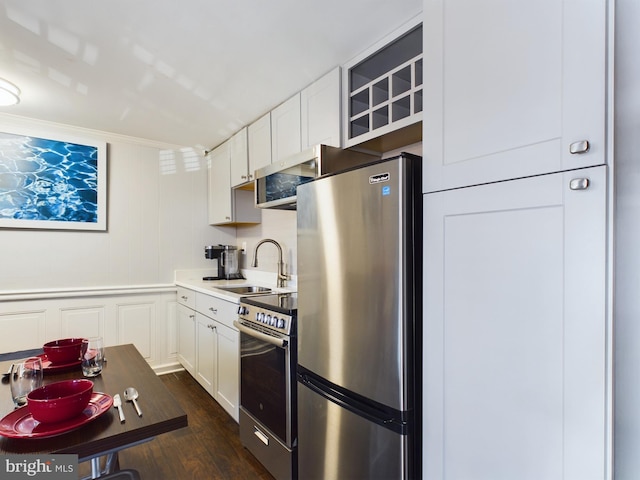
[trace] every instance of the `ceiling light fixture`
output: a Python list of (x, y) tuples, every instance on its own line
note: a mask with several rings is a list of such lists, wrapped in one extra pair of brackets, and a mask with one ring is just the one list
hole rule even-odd
[(0, 106), (6, 106), (18, 104), (20, 100), (20, 89), (16, 86), (10, 82), (4, 79), (0, 78)]

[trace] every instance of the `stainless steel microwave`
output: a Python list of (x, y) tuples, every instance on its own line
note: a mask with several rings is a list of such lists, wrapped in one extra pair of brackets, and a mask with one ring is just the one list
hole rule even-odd
[(297, 187), (327, 173), (333, 173), (377, 160), (381, 156), (352, 150), (345, 150), (325, 145), (317, 145), (308, 149), (255, 171), (255, 179), (254, 186), (256, 206), (260, 208), (268, 208), (288, 210), (295, 210), (297, 199)]

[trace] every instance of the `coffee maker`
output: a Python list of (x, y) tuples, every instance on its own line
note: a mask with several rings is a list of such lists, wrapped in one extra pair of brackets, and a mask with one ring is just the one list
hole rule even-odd
[(244, 278), (239, 270), (239, 266), (238, 251), (237, 247), (228, 245), (212, 245), (204, 247), (205, 253), (205, 258), (210, 259), (216, 259), (218, 266), (218, 273), (217, 277), (203, 277), (203, 280), (242, 279)]

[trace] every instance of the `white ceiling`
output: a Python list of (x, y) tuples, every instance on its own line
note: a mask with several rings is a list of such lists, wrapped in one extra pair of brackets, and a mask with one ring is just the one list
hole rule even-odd
[(336, 66), (342, 65), (419, 13), (423, 7), (421, 0), (108, 0), (3, 0), (0, 9), (0, 76), (18, 85), (22, 92), (21, 104), (9, 107), (0, 107), (0, 112), (158, 141), (169, 144), (209, 148), (218, 144)]

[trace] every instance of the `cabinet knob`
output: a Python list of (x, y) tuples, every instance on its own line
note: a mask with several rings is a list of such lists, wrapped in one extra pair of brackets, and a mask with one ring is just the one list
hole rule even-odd
[(590, 146), (589, 142), (587, 140), (584, 140), (580, 141), (574, 142), (570, 144), (570, 153), (573, 154), (580, 154), (585, 153), (589, 150)]
[(225, 220), (231, 220), (231, 217), (227, 216), (225, 216)]
[(194, 319), (195, 317), (195, 315), (189, 315), (189, 318)]
[(183, 295), (183, 296), (180, 297), (185, 301), (189, 300), (188, 299), (188, 297)]
[(247, 177), (246, 175), (242, 175), (241, 178), (242, 179), (244, 180), (248, 178)]
[(209, 309), (213, 314), (217, 314), (217, 309), (213, 308), (214, 307), (209, 307)]
[(585, 190), (589, 188), (590, 182), (588, 178), (575, 178), (570, 181), (570, 185), (569, 185), (571, 190)]

